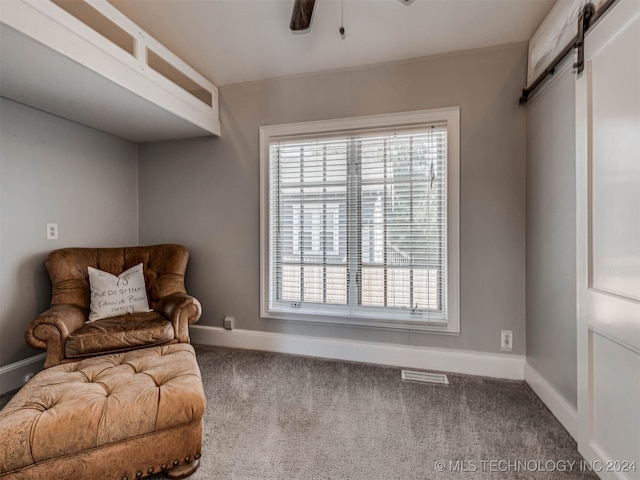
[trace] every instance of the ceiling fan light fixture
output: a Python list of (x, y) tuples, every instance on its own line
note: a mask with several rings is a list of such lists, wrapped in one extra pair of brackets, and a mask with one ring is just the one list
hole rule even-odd
[(290, 23), (290, 30), (293, 32), (303, 32), (309, 29), (311, 25), (312, 18), (315, 2), (317, 0), (295, 0)]

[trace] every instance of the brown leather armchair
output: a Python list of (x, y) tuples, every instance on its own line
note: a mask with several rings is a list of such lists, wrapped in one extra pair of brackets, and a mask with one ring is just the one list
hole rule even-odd
[[(186, 248), (180, 245), (161, 245), (119, 248), (67, 248), (53, 251), (47, 256), (46, 265), (52, 284), (51, 308), (37, 317), (26, 329), (25, 336), (27, 343), (32, 347), (46, 349), (45, 368), (93, 356), (171, 343), (190, 343), (188, 326), (200, 318), (201, 306), (198, 300), (186, 294), (183, 281), (189, 254)], [(117, 275), (142, 262), (149, 305), (151, 312), (131, 313), (87, 323), (90, 304), (89, 266)]]

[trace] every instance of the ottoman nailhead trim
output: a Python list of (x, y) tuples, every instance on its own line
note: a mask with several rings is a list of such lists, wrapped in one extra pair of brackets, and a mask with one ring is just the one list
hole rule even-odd
[(161, 466), (161, 470), (166, 470), (167, 468), (167, 464), (162, 464)]
[(127, 476), (126, 476), (121, 479), (123, 480), (129, 480)]
[(196, 459), (196, 460), (200, 458), (201, 458), (201, 454), (199, 453), (198, 453), (194, 455), (194, 459)]
[(176, 466), (179, 464), (179, 459), (178, 461), (177, 459), (173, 461), (173, 465)]
[(190, 462), (190, 456), (186, 456), (188, 457), (185, 457), (185, 462), (188, 463)]
[(142, 473), (143, 472), (139, 471), (137, 472), (136, 473), (136, 478), (140, 478), (142, 477)]
[(150, 467), (147, 471), (148, 475), (149, 474), (153, 473), (154, 469), (154, 467)]

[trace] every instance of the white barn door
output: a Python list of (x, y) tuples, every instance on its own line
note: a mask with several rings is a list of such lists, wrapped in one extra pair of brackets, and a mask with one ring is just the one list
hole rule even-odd
[(601, 478), (640, 479), (640, 0), (620, 0), (589, 32), (585, 41), (585, 69), (576, 84), (577, 179), (578, 347), (578, 417), (579, 429), (578, 448), (586, 460), (593, 463)]

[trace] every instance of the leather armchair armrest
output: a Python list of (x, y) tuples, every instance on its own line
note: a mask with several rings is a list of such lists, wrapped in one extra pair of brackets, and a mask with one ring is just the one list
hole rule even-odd
[(64, 345), (69, 335), (83, 326), (87, 317), (86, 309), (75, 305), (69, 305), (64, 304), (53, 306), (48, 310), (36, 317), (27, 328), (25, 332), (25, 338), (27, 343), (32, 347), (46, 349), (47, 355), (44, 365), (45, 368), (60, 364), (65, 357), (64, 352)]
[(181, 343), (190, 343), (188, 327), (200, 318), (202, 311), (200, 302), (195, 298), (186, 294), (178, 293), (167, 296), (160, 300), (157, 309), (160, 313), (172, 322), (174, 329), (176, 339)]

